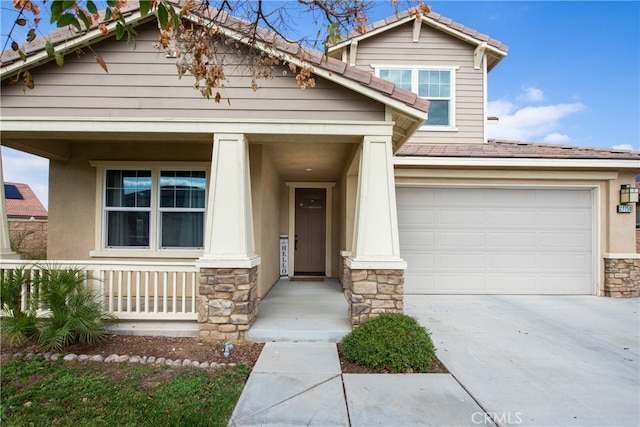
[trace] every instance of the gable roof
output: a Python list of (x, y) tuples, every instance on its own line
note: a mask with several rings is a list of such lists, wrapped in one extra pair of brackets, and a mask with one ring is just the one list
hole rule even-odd
[[(257, 28), (262, 40), (269, 40), (272, 44), (258, 43), (256, 47), (282, 59), (300, 66), (308, 64), (313, 66), (315, 74), (393, 107), (403, 109), (405, 113), (410, 115), (421, 122), (425, 120), (429, 105), (429, 101), (418, 97), (412, 92), (401, 88), (392, 83), (374, 76), (334, 58), (328, 58), (321, 52), (284, 39), (271, 31)], [(25, 43), (21, 48), (27, 56), (27, 61), (22, 63), (17, 52), (6, 50), (0, 53), (0, 76), (2, 80), (14, 75), (20, 70), (32, 68), (54, 59), (45, 53), (45, 42), (50, 41), (56, 49), (63, 48), (65, 53), (83, 45), (96, 43), (115, 34), (115, 21), (107, 25), (108, 35), (102, 34), (95, 24), (90, 31), (78, 34), (72, 26), (56, 30), (30, 43)], [(204, 3), (182, 18), (199, 24), (209, 16), (218, 16), (217, 21), (224, 35), (241, 42), (245, 38), (241, 30), (249, 23), (224, 12), (222, 13)], [(122, 11), (127, 17), (127, 22), (135, 27), (155, 18), (151, 13), (144, 17), (140, 16), (138, 1), (130, 0)], [(182, 7), (190, 3), (185, 0), (172, 0), (177, 6)]]
[(353, 42), (363, 40), (420, 18), (423, 23), (469, 43), (475, 46), (486, 45), (491, 57), (488, 64), (488, 70), (491, 70), (501, 59), (507, 55), (509, 49), (507, 45), (489, 36), (432, 11), (426, 14), (417, 15), (412, 8), (366, 26), (364, 32), (358, 32), (354, 31), (348, 34), (328, 49), (330, 53), (340, 50)]
[(640, 168), (640, 151), (633, 151), (603, 148), (598, 148), (571, 146), (491, 139), (485, 144), (416, 144), (410, 143), (406, 144), (398, 151), (397, 156), (410, 157), (445, 157), (468, 158), (520, 158), (543, 159), (590, 159), (613, 160), (638, 160), (637, 168)]
[(8, 218), (24, 218), (28, 219), (32, 217), (36, 219), (47, 219), (48, 213), (28, 184), (20, 183), (4, 182), (6, 198), (6, 209)]

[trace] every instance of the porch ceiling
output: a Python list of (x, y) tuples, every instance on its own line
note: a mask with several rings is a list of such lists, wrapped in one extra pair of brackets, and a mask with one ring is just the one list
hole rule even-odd
[(337, 181), (347, 168), (358, 146), (355, 142), (351, 143), (323, 143), (313, 140), (311, 141), (281, 142), (271, 142), (262, 144), (265, 150), (282, 179), (289, 181)]

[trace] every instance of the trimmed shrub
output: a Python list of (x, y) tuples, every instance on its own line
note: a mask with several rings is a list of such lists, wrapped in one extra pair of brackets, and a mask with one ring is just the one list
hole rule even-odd
[(366, 321), (361, 324), (343, 339), (343, 354), (345, 358), (355, 363), (368, 368), (396, 373), (403, 372), (427, 372), (436, 358), (435, 353), (435, 348), (428, 331), (417, 322), (417, 320), (407, 315), (394, 313), (385, 313), (377, 317)]

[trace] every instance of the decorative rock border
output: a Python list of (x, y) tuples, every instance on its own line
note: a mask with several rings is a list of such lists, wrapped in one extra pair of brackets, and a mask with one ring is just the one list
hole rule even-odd
[(122, 363), (126, 362), (130, 363), (147, 364), (155, 365), (159, 366), (164, 365), (175, 367), (184, 367), (189, 366), (204, 369), (216, 369), (224, 367), (236, 367), (237, 363), (227, 363), (205, 362), (193, 361), (189, 359), (170, 359), (162, 357), (129, 355), (122, 355), (112, 354), (106, 357), (99, 355), (89, 355), (85, 354), (77, 355), (73, 353), (64, 354), (60, 353), (51, 353), (19, 352), (14, 354), (10, 353), (2, 354), (1, 360), (4, 362), (12, 359), (16, 359), (24, 361), (39, 360), (43, 360), (56, 361), (61, 360), (67, 362), (77, 361), (81, 362), (90, 361), (102, 363)]

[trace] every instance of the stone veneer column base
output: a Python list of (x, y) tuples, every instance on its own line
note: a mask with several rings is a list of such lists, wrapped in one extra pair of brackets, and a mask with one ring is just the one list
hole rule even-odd
[(612, 297), (618, 297), (627, 298), (640, 296), (640, 259), (622, 258), (605, 258), (605, 287), (604, 285), (605, 296)]
[(252, 268), (232, 268), (228, 269), (220, 268), (201, 268), (200, 272), (198, 304), (198, 320), (200, 327), (200, 337), (221, 340), (234, 340), (243, 339), (246, 331), (250, 328), (257, 314), (257, 266)]
[(404, 293), (404, 270), (353, 270), (346, 267), (344, 274), (346, 288), (345, 292), (349, 305), (349, 313), (353, 327), (357, 326), (364, 321), (378, 316), (382, 313), (403, 313), (404, 305), (403, 299)]

